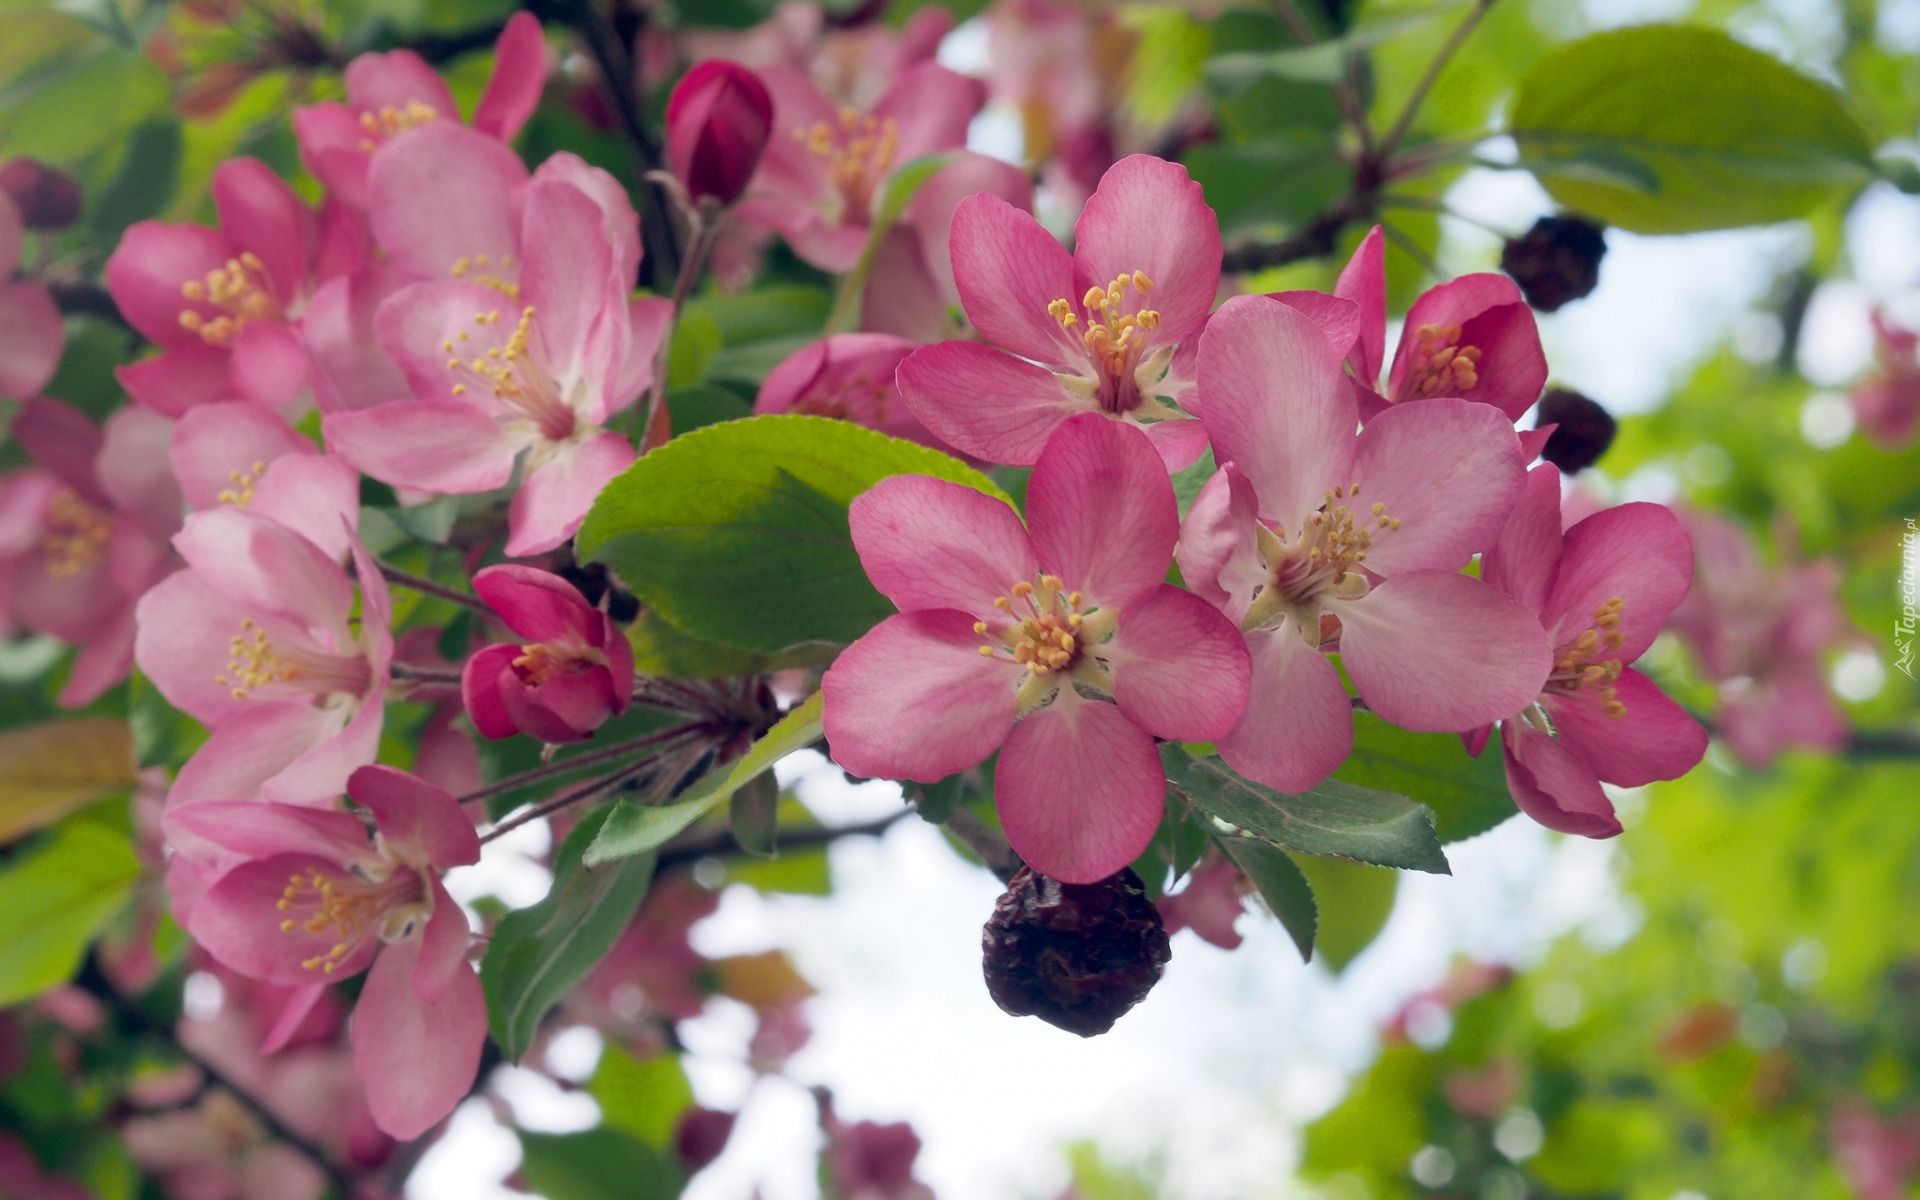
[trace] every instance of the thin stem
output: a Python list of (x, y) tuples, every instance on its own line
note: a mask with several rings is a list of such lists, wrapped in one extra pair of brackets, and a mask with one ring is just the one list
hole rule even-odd
[(631, 764), (611, 774), (560, 794), (495, 825), (478, 839), (483, 844), (488, 843), (524, 825), (596, 796), (622, 784), (655, 766), (659, 755), (651, 755), (637, 763)]
[[(904, 808), (882, 818), (852, 826), (799, 829), (780, 833), (780, 850), (784, 853), (830, 844), (847, 836), (879, 836), (916, 810)], [(662, 870), (730, 853), (739, 848), (731, 830), (721, 830), (692, 840), (672, 843), (662, 849), (657, 858), (657, 869)]]
[(1472, 8), (1440, 50), (1408, 98), (1399, 115), (1379, 144), (1379, 155), (1383, 158), (1392, 154), (1406, 134), (1420, 106), (1448, 63), (1492, 5), (1495, 0), (1475, 0)]
[(383, 577), (393, 584), (447, 601), (487, 616), (494, 615), (492, 609), (476, 597), (403, 570), (384, 561), (376, 560), (376, 564)]
[(1438, 265), (1413, 239), (1389, 223), (1382, 221), (1382, 227), (1386, 237), (1421, 265), (1422, 269), (1437, 279), (1442, 274)]
[(1025, 864), (1018, 854), (1013, 850), (1003, 834), (966, 808), (956, 808), (943, 826), (982, 859), (985, 864), (1003, 883), (1008, 882)]
[(1311, 45), (1319, 40), (1314, 28), (1293, 0), (1273, 0), (1273, 6), (1278, 16), (1301, 45)]
[(400, 682), (417, 683), (457, 687), (461, 685), (463, 677), (461, 672), (419, 667), (396, 661), (390, 664), (390, 673), (393, 679)]
[(668, 441), (672, 437), (670, 414), (666, 404), (668, 373), (673, 335), (677, 330), (681, 314), (714, 243), (719, 223), (715, 216), (696, 207), (689, 207), (687, 214), (691, 228), (691, 240), (677, 275), (670, 299), (673, 309), (673, 321), (663, 335), (657, 351), (639, 453), (644, 454)]
[(1514, 235), (1508, 231), (1500, 229), (1484, 221), (1461, 212), (1441, 202), (1427, 198), (1393, 194), (1387, 194), (1380, 199), (1384, 208), (1397, 208), (1436, 213), (1474, 226), (1503, 239), (1511, 239)]
[(660, 746), (701, 727), (684, 724), (670, 729), (641, 737), (510, 776), (463, 795), (457, 799), (462, 805), (487, 799), (545, 780), (615, 760), (640, 751)]

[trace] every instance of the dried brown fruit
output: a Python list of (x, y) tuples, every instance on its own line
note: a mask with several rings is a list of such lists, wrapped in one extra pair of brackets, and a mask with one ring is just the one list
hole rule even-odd
[(1139, 876), (1129, 868), (1092, 885), (1066, 884), (1022, 867), (998, 901), (983, 933), (984, 973), (989, 992), (1001, 1009), (1015, 1016), (1032, 1015), (1085, 1038), (1105, 1032), (1153, 988), (1170, 956), (1169, 938)]
[(1503, 248), (1501, 268), (1516, 281), (1530, 306), (1544, 312), (1553, 312), (1568, 303), (1591, 293), (1597, 284), (1600, 261), (1606, 253), (1603, 227), (1578, 216), (1543, 217), (1522, 237), (1509, 240)]

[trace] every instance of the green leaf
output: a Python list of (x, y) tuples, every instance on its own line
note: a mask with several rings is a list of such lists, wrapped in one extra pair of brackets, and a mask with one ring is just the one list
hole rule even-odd
[(722, 346), (722, 338), (718, 324), (704, 311), (688, 306), (680, 315), (673, 328), (668, 359), (668, 385), (670, 389), (689, 388), (701, 382)]
[(726, 388), (709, 385), (698, 385), (669, 392), (667, 399), (672, 430), (678, 435), (709, 425), (752, 415), (752, 404)]
[(604, 1049), (588, 1089), (601, 1108), (605, 1125), (635, 1138), (657, 1150), (670, 1150), (675, 1129), (681, 1114), (694, 1103), (693, 1092), (678, 1056), (665, 1054), (638, 1061), (617, 1046), (609, 1045)]
[(1319, 856), (1294, 857), (1293, 861), (1312, 888), (1318, 914), (1315, 948), (1319, 958), (1337, 974), (1376, 938), (1391, 914), (1399, 879), (1397, 872), (1335, 858)]
[(903, 165), (889, 177), (883, 197), (870, 227), (870, 234), (857, 265), (842, 279), (824, 330), (829, 334), (854, 331), (860, 328), (862, 304), (867, 276), (880, 243), (898, 221), (915, 194), (937, 172), (955, 160), (955, 155), (930, 155), (915, 159)]
[(128, 901), (141, 870), (129, 839), (94, 822), (78, 818), (56, 828), (38, 844), (0, 869), (0, 911), (6, 914), (6, 932), (0, 935), (0, 1007), (30, 998), (71, 978), (90, 942)]
[(1639, 233), (1678, 233), (1779, 221), (1804, 216), (1844, 187), (1858, 186), (1873, 177), (1871, 140), (1831, 88), (1720, 32), (1695, 26), (1642, 25), (1587, 37), (1544, 56), (1521, 83), (1510, 124), (1523, 160), (1561, 204)]
[(1390, 17), (1361, 28), (1355, 28), (1340, 38), (1257, 53), (1231, 52), (1215, 56), (1205, 65), (1207, 83), (1231, 94), (1270, 77), (1298, 82), (1330, 85), (1344, 81), (1348, 58), (1433, 19), (1437, 12), (1421, 12)]
[(831, 309), (832, 297), (820, 288), (791, 285), (758, 289), (736, 294), (715, 293), (693, 302), (687, 307), (698, 309), (712, 318), (725, 346), (735, 347), (768, 340), (803, 336), (811, 338), (819, 334)]
[(1221, 820), (1264, 839), (1311, 854), (1334, 855), (1363, 862), (1447, 874), (1450, 868), (1434, 832), (1431, 813), (1406, 798), (1332, 779), (1297, 797), (1284, 794), (1240, 777), (1217, 758), (1193, 759), (1179, 744), (1167, 743), (1160, 748), (1167, 775), (1198, 808)]
[(585, 867), (581, 858), (607, 821), (608, 809), (585, 816), (566, 837), (556, 856), (552, 890), (539, 904), (507, 914), (498, 925), (481, 967), (481, 978), (487, 1001), (493, 1038), (510, 1061), (517, 1061), (530, 1047), (545, 1012), (599, 963), (632, 919), (646, 893), (655, 865), (651, 855), (635, 856), (596, 870)]
[(1265, 842), (1243, 837), (1220, 837), (1219, 843), (1232, 862), (1255, 886), (1271, 911), (1286, 930), (1305, 960), (1311, 960), (1318, 921), (1318, 910), (1313, 891), (1300, 868), (1286, 852)]
[(768, 655), (691, 637), (649, 607), (627, 629), (627, 637), (634, 650), (636, 670), (640, 673), (678, 678), (711, 678), (740, 676), (799, 667), (821, 667), (830, 663), (840, 647), (837, 643), (820, 642), (800, 643)]
[(518, 1171), (529, 1189), (548, 1200), (672, 1200), (680, 1195), (686, 1181), (676, 1162), (668, 1155), (614, 1128), (604, 1126), (578, 1133), (548, 1134), (518, 1130), (524, 1158)]
[(956, 773), (932, 784), (925, 784), (912, 781), (902, 781), (905, 798), (914, 805), (917, 812), (924, 820), (937, 825), (946, 823), (960, 803), (965, 793), (965, 773)]
[(726, 801), (788, 754), (806, 747), (821, 736), (824, 694), (817, 692), (788, 712), (728, 770), (711, 772), (687, 791), (676, 805), (648, 808), (623, 799), (605, 819), (604, 826), (585, 854), (585, 865), (592, 867), (656, 848)]
[(131, 738), (127, 723), (112, 717), (85, 716), (55, 720), (0, 732), (0, 845), (50, 824), (77, 809), (114, 794), (127, 791), (136, 782)]
[(1492, 829), (1518, 812), (1508, 792), (1497, 731), (1477, 758), (1468, 755), (1457, 734), (1408, 732), (1393, 726), (1368, 712), (1355, 713), (1355, 744), (1347, 761), (1335, 771), (1335, 777), (1356, 785), (1401, 794), (1427, 806), (1433, 813), (1436, 832), (1442, 844), (1456, 842)]
[(831, 894), (831, 873), (827, 855), (822, 848), (798, 853), (788, 853), (776, 859), (737, 860), (727, 865), (726, 883), (742, 883), (759, 891), (805, 895), (822, 896)]
[(1266, 138), (1251, 144), (1222, 144), (1194, 147), (1183, 158), (1193, 178), (1201, 184), (1207, 200), (1217, 210), (1223, 230), (1274, 224), (1293, 225), (1307, 220), (1348, 188), (1352, 171), (1326, 139), (1303, 130), (1290, 136)]
[(576, 538), (576, 553), (606, 562), (643, 600), (680, 631), (701, 640), (769, 654), (805, 642), (849, 642), (895, 610), (868, 582), (847, 530), (846, 507), (854, 497), (889, 474), (920, 473), (962, 484), (1003, 500), (1007, 497), (985, 476), (948, 455), (844, 422), (816, 416), (776, 415), (727, 422), (691, 432), (644, 456), (603, 490)]
[(744, 851), (757, 856), (770, 858), (775, 856), (780, 794), (777, 783), (771, 775), (760, 774), (735, 790), (730, 802), (730, 824), (735, 841)]
[(183, 147), (181, 124), (169, 116), (150, 119), (132, 131), (118, 170), (93, 202), (88, 217), (89, 232), (100, 243), (116, 243), (125, 229), (135, 222), (160, 215), (172, 199), (178, 185)]

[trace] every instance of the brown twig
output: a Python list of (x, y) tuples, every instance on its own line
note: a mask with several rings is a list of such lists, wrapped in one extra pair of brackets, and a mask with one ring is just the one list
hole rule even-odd
[(411, 573), (383, 561), (376, 560), (376, 564), (383, 577), (389, 582), (426, 595), (430, 595), (490, 617), (494, 615), (493, 610), (475, 596)]
[(507, 777), (460, 796), (457, 801), (462, 805), (484, 800), (583, 769), (613, 761), (631, 754), (661, 746), (692, 732), (706, 731), (704, 725), (686, 724), (607, 747)]
[(955, 809), (943, 826), (976, 854), (991, 871), (1005, 884), (1026, 864), (1013, 849), (1003, 834), (968, 809), (963, 807)]
[(1496, 0), (1475, 0), (1473, 7), (1449, 37), (1407, 99), (1394, 123), (1380, 141), (1377, 154), (1382, 158), (1391, 156), (1405, 136), (1420, 106), (1446, 66)]
[[(781, 852), (786, 853), (829, 844), (848, 836), (880, 836), (915, 810), (904, 808), (883, 818), (852, 826), (807, 828), (781, 832), (779, 842)], [(660, 870), (734, 853), (740, 848), (729, 828), (670, 843), (660, 851), (656, 861)]]

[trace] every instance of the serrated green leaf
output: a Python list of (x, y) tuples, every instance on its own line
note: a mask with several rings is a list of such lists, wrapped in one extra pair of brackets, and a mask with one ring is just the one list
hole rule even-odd
[(1006, 498), (983, 474), (940, 452), (827, 417), (776, 415), (727, 422), (691, 432), (644, 456), (604, 489), (576, 538), (576, 553), (606, 562), (643, 600), (680, 631), (697, 639), (769, 654), (806, 642), (848, 643), (895, 610), (867, 581), (846, 526), (846, 505), (885, 476), (920, 472)]
[(1229, 836), (1218, 838), (1219, 844), (1238, 869), (1253, 883), (1270, 910), (1286, 930), (1306, 962), (1312, 957), (1318, 922), (1318, 910), (1312, 888), (1296, 863), (1284, 850), (1255, 839)]
[(498, 925), (481, 966), (481, 979), (487, 1000), (492, 1036), (510, 1061), (517, 1061), (531, 1045), (545, 1012), (599, 963), (632, 919), (646, 893), (655, 866), (651, 854), (634, 856), (596, 869), (588, 869), (581, 860), (609, 816), (605, 809), (584, 816), (563, 842), (555, 859), (553, 884), (548, 896), (536, 905), (510, 913)]
[(6, 932), (0, 935), (0, 1007), (30, 998), (71, 978), (89, 944), (130, 898), (141, 866), (127, 837), (86, 819), (75, 819), (57, 827), (25, 853), (0, 868), (0, 911), (7, 914)]
[(1217, 758), (1193, 759), (1178, 743), (1161, 746), (1162, 761), (1170, 780), (1202, 811), (1261, 838), (1310, 854), (1333, 855), (1368, 863), (1446, 874), (1450, 870), (1434, 831), (1431, 814), (1408, 798), (1331, 779), (1303, 795), (1291, 796), (1242, 778)]
[(1561, 204), (1639, 233), (1678, 233), (1779, 221), (1804, 216), (1843, 188), (1862, 185), (1874, 176), (1871, 141), (1833, 89), (1718, 31), (1696, 26), (1642, 25), (1593, 35), (1558, 49), (1539, 61), (1520, 85), (1510, 124), (1523, 160)]
[(1507, 787), (1497, 730), (1478, 758), (1468, 755), (1458, 734), (1416, 733), (1400, 729), (1367, 712), (1355, 713), (1355, 745), (1346, 762), (1335, 771), (1335, 777), (1357, 785), (1405, 795), (1432, 810), (1437, 835), (1443, 844), (1464, 840), (1496, 827), (1517, 812)]

